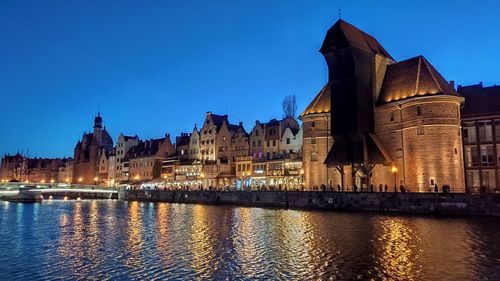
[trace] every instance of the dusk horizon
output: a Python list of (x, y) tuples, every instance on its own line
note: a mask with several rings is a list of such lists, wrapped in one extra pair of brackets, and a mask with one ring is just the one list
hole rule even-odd
[[(471, 85), (482, 81), (485, 86), (493, 85), (498, 81), (495, 71), (500, 65), (500, 55), (494, 49), (500, 40), (495, 23), (498, 9), (493, 1), (470, 7), (465, 1), (451, 4), (430, 2), (420, 6), (407, 6), (396, 1), (368, 7), (341, 1), (309, 3), (299, 1), (256, 5), (237, 3), (226, 3), (222, 6), (201, 3), (195, 8), (181, 4), (154, 3), (148, 6), (129, 2), (120, 6), (91, 3), (72, 4), (56, 1), (49, 4), (34, 3), (21, 9), (16, 1), (1, 3), (0, 25), (5, 38), (0, 46), (0, 89), (4, 115), (13, 117), (0, 121), (0, 128), (3, 137), (0, 141), (0, 153), (29, 152), (29, 157), (71, 157), (75, 145), (85, 131), (91, 131), (94, 116), (100, 111), (107, 129), (114, 141), (120, 133), (138, 136), (142, 139), (158, 138), (169, 132), (173, 136), (192, 131), (194, 125), (202, 123), (207, 110), (217, 114), (228, 114), (231, 123), (241, 122), (250, 131), (256, 119), (263, 122), (282, 117), (281, 102), (285, 95), (296, 95), (299, 114), (328, 81), (324, 59), (318, 51), (325, 33), (339, 17), (359, 27), (379, 40), (398, 62), (423, 54), (447, 80), (454, 80), (457, 85)], [(473, 13), (482, 15), (473, 19), (466, 16)], [(469, 38), (481, 38), (480, 45)], [(426, 17), (425, 21), (418, 20), (423, 13)], [(377, 14), (391, 15), (380, 18)]]

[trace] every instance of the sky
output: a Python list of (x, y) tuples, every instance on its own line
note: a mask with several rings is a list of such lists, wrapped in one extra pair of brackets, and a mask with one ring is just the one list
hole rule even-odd
[(375, 37), (398, 62), (419, 55), (425, 56), (445, 78), (462, 85), (474, 84), (480, 81), (486, 86), (500, 83), (500, 5), (495, 1), (345, 1), (321, 0), (189, 1), (105, 1), (49, 1), (0, 0), (0, 152), (14, 154), (22, 151), (32, 157), (57, 157), (72, 156), (74, 147), (84, 132), (92, 130), (94, 116), (100, 111), (107, 129), (115, 141), (120, 133), (138, 136), (143, 139), (158, 138), (167, 133), (174, 135), (192, 131), (195, 124), (201, 125), (208, 110), (218, 114), (228, 114), (231, 123), (242, 121), (247, 130), (251, 130), (256, 120), (266, 121), (283, 116), (281, 103), (285, 95), (296, 95), (299, 115), (327, 81), (327, 67), (319, 50), (326, 32), (340, 17)]

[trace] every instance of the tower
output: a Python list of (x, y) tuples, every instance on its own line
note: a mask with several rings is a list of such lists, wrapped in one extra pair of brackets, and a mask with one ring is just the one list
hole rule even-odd
[(347, 164), (353, 167), (351, 175), (353, 179), (357, 174), (361, 176), (362, 184), (369, 184), (371, 180), (371, 173), (377, 164), (384, 164), (391, 161), (384, 149), (374, 134), (374, 104), (382, 75), (377, 70), (392, 62), (392, 58), (376, 39), (342, 20), (338, 20), (327, 33), (320, 51), (325, 58), (329, 71), (328, 76), (331, 93), (331, 134), (335, 144), (330, 151), (326, 160), (326, 164), (337, 168), (342, 176), (342, 186), (345, 172), (344, 168)]

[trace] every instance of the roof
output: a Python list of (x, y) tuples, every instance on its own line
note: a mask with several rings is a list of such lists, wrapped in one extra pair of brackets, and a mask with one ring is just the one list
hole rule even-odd
[(491, 115), (500, 115), (500, 86), (494, 85), (496, 86), (483, 87), (482, 83), (479, 84), (466, 86), (458, 86), (458, 92), (464, 96), (465, 100), (465, 104), (461, 111), (463, 118), (474, 117), (486, 116)]
[(313, 100), (306, 108), (299, 117), (300, 118), (311, 114), (324, 113), (329, 113), (331, 110), (331, 94), (329, 84), (327, 83), (316, 96)]
[(341, 19), (339, 19), (327, 32), (327, 34), (321, 48), (320, 47), (320, 52), (324, 54), (328, 52), (333, 45), (337, 43), (337, 41), (339, 34), (343, 34), (343, 35), (350, 45), (353, 45), (366, 51), (372, 53), (379, 54), (392, 60), (394, 60), (391, 56), (375, 38)]
[(378, 105), (407, 99), (415, 97), (437, 95), (446, 95), (462, 97), (423, 56), (419, 56), (400, 62), (388, 65), (377, 103)]

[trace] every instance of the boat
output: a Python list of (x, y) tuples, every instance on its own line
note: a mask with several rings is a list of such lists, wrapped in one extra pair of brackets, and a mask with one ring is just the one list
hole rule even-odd
[(37, 190), (35, 186), (24, 186), (19, 188), (16, 193), (16, 190), (9, 190), (9, 192), (4, 192), (0, 193), (0, 200), (2, 200), (17, 203), (39, 203), (43, 201), (43, 196), (41, 195), (41, 191)]

